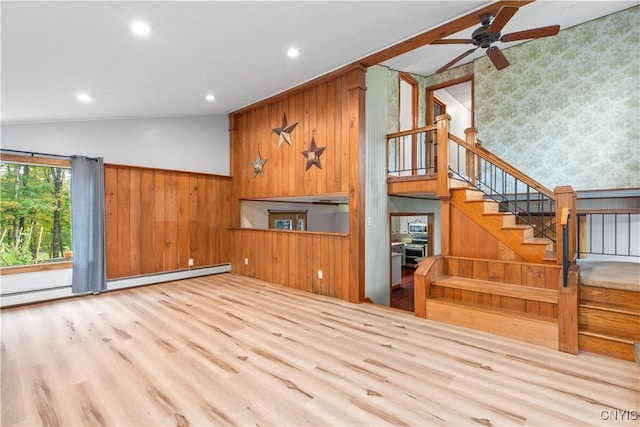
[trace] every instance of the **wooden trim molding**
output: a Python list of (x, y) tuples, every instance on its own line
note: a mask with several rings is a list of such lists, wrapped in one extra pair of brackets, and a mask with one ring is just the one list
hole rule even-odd
[(19, 266), (14, 266), (4, 267), (0, 268), (0, 276), (7, 275), (30, 273), (37, 272), (48, 271), (72, 268), (73, 263), (69, 261), (65, 261), (61, 262), (55, 262), (36, 264), (27, 265)]
[(37, 156), (21, 155), (10, 154), (4, 153), (0, 153), (0, 161), (4, 162), (8, 162), (24, 164), (30, 164), (46, 166), (51, 166), (70, 167), (71, 163), (70, 159)]
[(232, 176), (228, 175), (210, 174), (212, 173), (199, 172), (183, 170), (171, 169), (159, 168), (143, 166), (109, 163), (105, 163), (105, 167), (127, 168), (128, 169), (145, 170), (155, 172), (163, 172), (172, 173), (187, 174), (197, 176), (205, 176), (226, 179), (231, 180)]

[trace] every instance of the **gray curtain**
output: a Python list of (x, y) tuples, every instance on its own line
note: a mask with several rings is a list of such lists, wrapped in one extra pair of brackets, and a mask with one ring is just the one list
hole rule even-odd
[(98, 293), (106, 289), (105, 225), (104, 163), (102, 158), (90, 158), (82, 156), (71, 156), (71, 194), (72, 216), (72, 240), (73, 260), (72, 293), (85, 293), (89, 292)]

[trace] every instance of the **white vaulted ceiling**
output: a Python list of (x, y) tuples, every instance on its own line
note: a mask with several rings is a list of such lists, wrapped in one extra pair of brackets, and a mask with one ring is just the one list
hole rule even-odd
[[(491, 3), (487, 1), (286, 1), (100, 2), (31, 2), (3, 1), (1, 5), (2, 67), (2, 123), (110, 118), (218, 114), (225, 114), (305, 82)], [(558, 2), (540, 1), (522, 8), (506, 29), (512, 31), (559, 23), (563, 28), (632, 6), (639, 2)], [(430, 74), (467, 47), (455, 46), (430, 46), (385, 62), (392, 68), (413, 72)], [(146, 21), (154, 28), (149, 35), (141, 37), (132, 33), (129, 27), (136, 20)], [(93, 101), (85, 104), (78, 102), (75, 96), (81, 92), (91, 94)], [(301, 51), (297, 58), (288, 58), (286, 52), (293, 45)], [(214, 102), (205, 101), (205, 94), (215, 94)]]

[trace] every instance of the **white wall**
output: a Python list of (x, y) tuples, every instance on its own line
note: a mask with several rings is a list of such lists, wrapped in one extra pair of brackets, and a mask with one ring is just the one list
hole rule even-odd
[[(450, 122), (450, 133), (464, 140), (466, 139), (465, 130), (471, 127), (471, 111), (464, 105), (449, 93), (446, 88), (435, 91), (434, 94), (446, 104), (446, 111), (452, 118)], [(454, 171), (464, 170), (463, 165), (459, 162), (464, 162), (466, 150), (461, 150), (457, 143), (450, 141), (449, 144), (450, 164)], [(471, 86), (471, 82), (465, 82), (459, 84)]]
[(241, 201), (241, 227), (269, 229), (268, 216), (268, 210), (293, 211), (307, 211), (307, 231), (322, 232), (348, 233), (348, 205), (315, 205), (308, 203), (294, 203), (278, 202), (256, 201)]
[(138, 166), (230, 176), (228, 120), (226, 115), (202, 116), (102, 120), (7, 124), (2, 125), (0, 139), (2, 148), (51, 154), (68, 155), (84, 155), (92, 157), (103, 157), (106, 163)]
[[(471, 127), (471, 112), (468, 108), (455, 98), (444, 88), (434, 92), (434, 94), (446, 104), (446, 111), (452, 118), (450, 122), (450, 132), (456, 136), (464, 140), (465, 136), (464, 130)], [(465, 82), (459, 84), (470, 86), (472, 82)]]
[[(397, 79), (391, 83), (389, 70), (385, 67), (379, 66), (368, 67), (366, 78), (367, 89), (365, 110), (366, 114), (365, 182), (363, 190), (365, 194), (365, 212), (362, 220), (366, 221), (365, 243), (364, 247), (365, 259), (365, 296), (376, 304), (390, 306), (391, 258), (387, 187), (387, 147), (386, 134), (390, 132), (388, 127), (389, 93), (389, 85), (394, 85), (394, 91), (397, 86)], [(393, 126), (397, 126), (397, 120)]]

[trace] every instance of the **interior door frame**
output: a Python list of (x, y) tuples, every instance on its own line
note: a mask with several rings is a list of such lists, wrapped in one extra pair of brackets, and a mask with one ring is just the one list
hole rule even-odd
[(471, 127), (475, 127), (475, 109), (474, 104), (475, 100), (474, 87), (474, 74), (470, 74), (427, 87), (425, 90), (426, 108), (425, 124), (433, 124), (435, 117), (433, 117), (434, 113), (434, 93), (435, 91), (469, 81), (471, 84)]
[[(401, 91), (402, 81), (411, 86), (411, 129), (416, 129), (418, 125), (419, 97), (419, 82), (412, 76), (408, 73), (404, 72), (400, 72), (398, 81), (399, 89), (399, 112), (401, 115), (403, 102), (402, 101)], [(417, 140), (414, 134), (412, 138), (411, 149), (411, 164), (412, 174), (416, 173), (418, 163), (417, 160)], [(402, 129), (399, 120), (398, 124), (398, 128), (400, 131), (408, 129)]]
[[(435, 212), (389, 212), (389, 242), (392, 242), (392, 236), (393, 232), (392, 225), (393, 217), (412, 216), (425, 216), (427, 225), (427, 239), (426, 256), (433, 256), (433, 239), (434, 233), (433, 233), (435, 221)], [(392, 285), (392, 260), (390, 255), (389, 260), (389, 306), (391, 306), (392, 294), (393, 290)]]

